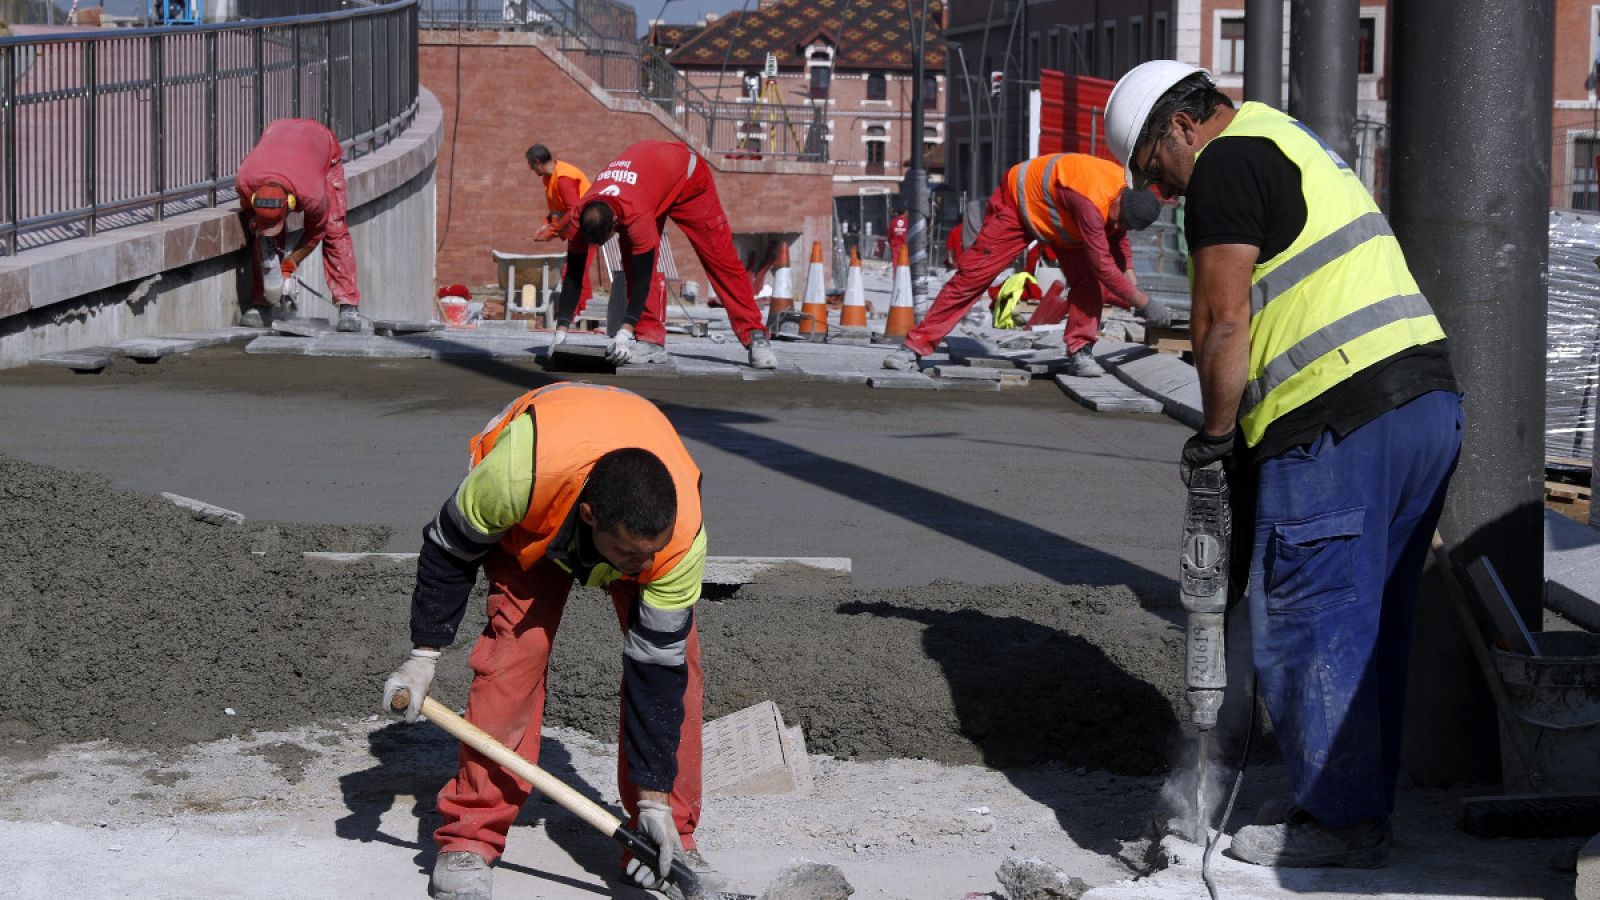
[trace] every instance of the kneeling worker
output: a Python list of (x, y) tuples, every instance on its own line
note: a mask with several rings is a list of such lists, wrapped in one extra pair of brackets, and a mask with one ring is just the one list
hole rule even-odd
[(922, 322), (908, 333), (901, 348), (883, 360), (885, 369), (914, 369), (919, 358), (931, 353), (1003, 270), (1035, 239), (1055, 250), (1068, 284), (1069, 311), (1065, 339), (1070, 374), (1095, 377), (1104, 373), (1090, 352), (1098, 334), (1101, 314), (1108, 293), (1142, 312), (1152, 325), (1168, 324), (1171, 313), (1164, 304), (1147, 296), (1135, 283), (1127, 232), (1147, 227), (1159, 216), (1160, 202), (1151, 192), (1127, 190), (1121, 165), (1095, 157), (1076, 153), (1038, 157), (1013, 166), (988, 201), (979, 233), (972, 246), (960, 255), (956, 274), (944, 285)]
[[(693, 840), (701, 808), (702, 673), (695, 618), (706, 554), (697, 468), (674, 428), (653, 404), (623, 389), (563, 382), (524, 394), (494, 418), (471, 442), (472, 469), (424, 532), (412, 603), (410, 658), (385, 682), (384, 708), (401, 688), (411, 695), (405, 719), (415, 721), (442, 649), (453, 641), (481, 565), (489, 581), (488, 621), (471, 654), (473, 673), (465, 718), (533, 762), (538, 760), (548, 661), (572, 583), (607, 588), (624, 634), (619, 791), (632, 825), (662, 848), (659, 860), (627, 860), (627, 879), (647, 889), (662, 885), (676, 855), (696, 870), (706, 868)], [(464, 745), (458, 773), (439, 793), (438, 855), (429, 887), (434, 898), (490, 900), (493, 864), (505, 850), (507, 833), (532, 787)]]
[[(332, 131), (315, 121), (303, 119), (278, 119), (267, 126), (256, 146), (244, 157), (234, 183), (249, 230), (256, 241), (281, 239), (289, 211), (303, 213), (305, 227), (298, 246), (281, 260), (284, 279), (292, 278), (298, 265), (321, 244), (324, 249), (324, 276), (338, 310), (337, 330), (343, 333), (361, 331), (356, 261), (347, 224), (346, 184), (340, 143)], [(259, 247), (251, 246), (253, 274), (252, 304), (240, 320), (248, 328), (263, 326), (263, 310), (270, 308), (264, 296)]]
[(658, 249), (667, 219), (677, 224), (692, 245), (728, 315), (740, 342), (747, 347), (751, 368), (775, 369), (777, 364), (752, 287), (752, 281), (733, 244), (731, 228), (717, 194), (708, 163), (682, 142), (642, 141), (627, 148), (600, 173), (578, 204), (576, 235), (568, 243), (568, 258), (551, 346), (562, 341), (581, 292), (580, 276), (588, 250), (618, 235), (628, 299), (627, 314), (608, 348), (607, 358), (614, 363), (648, 362), (665, 356), (664, 291), (652, 291)]

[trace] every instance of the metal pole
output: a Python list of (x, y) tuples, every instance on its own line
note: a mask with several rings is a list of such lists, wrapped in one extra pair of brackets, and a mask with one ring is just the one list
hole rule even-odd
[(1258, 101), (1277, 108), (1283, 103), (1282, 90), (1283, 19), (1282, 0), (1246, 0), (1245, 12), (1246, 32), (1244, 83), (1244, 99), (1251, 101)]
[(208, 186), (208, 207), (217, 207), (218, 195), (217, 187), (219, 164), (218, 81), (218, 32), (209, 31), (205, 33), (205, 151), (206, 179)]
[(158, 35), (151, 39), (150, 75), (151, 87), (151, 136), (150, 141), (152, 186), (155, 196), (155, 218), (159, 221), (164, 219), (165, 174), (164, 159), (165, 133), (164, 100), (164, 36)]
[(1359, 46), (1359, 0), (1291, 0), (1291, 51), (1289, 113), (1305, 124), (1344, 160), (1353, 158), (1356, 109), (1357, 69)]
[(912, 37), (913, 69), (910, 164), (902, 185), (902, 202), (908, 213), (907, 247), (910, 260), (914, 309), (919, 313), (928, 307), (928, 244), (929, 190), (923, 150), (925, 125), (923, 87), (925, 72), (925, 43), (928, 0), (920, 0), (920, 10), (913, 5), (915, 31)]
[(253, 74), (253, 88), (252, 92), (254, 133), (251, 144), (259, 139), (265, 128), (265, 87), (263, 29), (253, 29), (252, 34)]
[[(1465, 443), (1439, 528), (1458, 562), (1489, 556), (1530, 629), (1541, 627), (1544, 588), (1543, 499), (1545, 416), (1546, 300), (1551, 161), (1547, 147), (1529, 147), (1528, 137), (1551, 135), (1555, 0), (1411, 0), (1393, 6), (1391, 220), (1417, 282), (1444, 326), (1466, 407)], [(1432, 614), (1426, 595), (1419, 605), (1413, 684), (1424, 688), (1411, 705), (1416, 716), (1432, 715), (1427, 728), (1410, 725), (1410, 735), (1437, 734), (1432, 746), (1408, 750), (1431, 781), (1499, 778), (1492, 760), (1462, 758), (1495, 746), (1492, 708), (1468, 657), (1437, 648), (1439, 633), (1453, 611)]]
[(96, 172), (96, 115), (98, 102), (97, 53), (97, 42), (86, 40), (83, 44), (84, 76), (84, 122), (82, 173), (85, 205), (87, 209), (85, 236), (95, 236), (97, 225), (96, 217), (97, 195)]
[(302, 28), (298, 25), (291, 26), (293, 59), (292, 76), (292, 98), (291, 102), (292, 116), (296, 118), (301, 118), (302, 88), (302, 71), (301, 67), (302, 49)]
[(14, 257), (17, 251), (17, 226), (19, 205), (18, 198), (19, 143), (17, 138), (16, 109), (16, 46), (7, 46), (0, 58), (4, 60), (5, 112), (5, 194), (6, 254)]

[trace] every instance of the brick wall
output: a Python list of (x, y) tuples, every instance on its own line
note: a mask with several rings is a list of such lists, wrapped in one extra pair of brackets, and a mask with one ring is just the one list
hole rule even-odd
[[(543, 221), (545, 206), (542, 182), (527, 167), (524, 154), (530, 143), (545, 143), (557, 157), (580, 167), (591, 177), (628, 145), (641, 140), (679, 140), (683, 137), (640, 103), (608, 97), (581, 74), (552, 60), (535, 35), (493, 32), (464, 33), (424, 31), (419, 52), (419, 77), (443, 106), (444, 134), (438, 161), (438, 227), (442, 242), (436, 267), (439, 283), (491, 284), (498, 278), (490, 252), (561, 252), (560, 242), (534, 244), (530, 235)], [(728, 162), (714, 168), (719, 193), (742, 249), (748, 257), (762, 240), (755, 235), (782, 235), (798, 248), (826, 236), (831, 214), (831, 176), (825, 167)], [(706, 283), (691, 247), (674, 226), (667, 230), (682, 278)]]

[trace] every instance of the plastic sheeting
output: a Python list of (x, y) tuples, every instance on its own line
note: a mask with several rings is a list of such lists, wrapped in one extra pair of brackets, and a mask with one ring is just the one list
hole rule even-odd
[(1548, 463), (1588, 467), (1593, 451), (1593, 436), (1600, 383), (1600, 216), (1568, 210), (1553, 210), (1550, 216), (1549, 243), (1549, 280), (1547, 302), (1546, 455)]

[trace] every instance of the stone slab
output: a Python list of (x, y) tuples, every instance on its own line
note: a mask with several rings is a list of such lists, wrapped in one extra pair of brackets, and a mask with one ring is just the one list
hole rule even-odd
[(1128, 349), (1129, 345), (1120, 345), (1105, 353), (1100, 352), (1103, 341), (1096, 345), (1096, 357), (1119, 379), (1141, 393), (1161, 401), (1166, 413), (1191, 428), (1199, 429), (1203, 422), (1199, 380), (1193, 366), (1170, 354), (1161, 353), (1141, 347)]
[(1600, 531), (1570, 519), (1554, 511), (1545, 509), (1545, 552), (1544, 556), (1546, 581), (1545, 605), (1583, 627), (1593, 631), (1600, 631)]
[(443, 330), (445, 326), (442, 322), (386, 319), (375, 319), (372, 323), (375, 333), (382, 336), (423, 333)]
[(973, 367), (962, 365), (943, 365), (933, 367), (930, 371), (934, 377), (949, 380), (964, 380), (993, 382), (998, 383), (1002, 374), (1000, 370), (984, 367)]
[(939, 386), (934, 379), (919, 374), (890, 372), (886, 369), (884, 373), (871, 375), (868, 379), (869, 387), (878, 389), (938, 390)]
[(31, 362), (40, 365), (69, 368), (77, 372), (98, 372), (112, 364), (118, 354), (114, 349), (107, 347), (92, 347), (46, 354), (34, 358)]
[(111, 347), (125, 356), (141, 361), (157, 361), (170, 354), (190, 352), (202, 346), (201, 341), (167, 338), (140, 338), (117, 343)]
[(808, 790), (812, 783), (809, 761), (799, 729), (786, 726), (776, 705), (771, 700), (762, 702), (706, 723), (702, 732), (703, 757), (702, 785), (707, 793), (724, 796), (799, 793)]
[(159, 337), (174, 340), (193, 340), (201, 347), (221, 346), (236, 343), (246, 343), (264, 334), (260, 329), (248, 328), (236, 326), (222, 329), (187, 332), (179, 332)]
[(931, 380), (938, 391), (952, 392), (1000, 392), (1002, 383), (997, 379), (993, 380), (983, 380), (935, 378)]
[(240, 525), (246, 520), (243, 514), (194, 499), (168, 492), (161, 492), (161, 496), (177, 506), (189, 512), (196, 519), (214, 524)]
[(306, 355), (311, 346), (311, 341), (300, 337), (291, 337), (264, 335), (251, 341), (245, 349), (248, 354)]
[(822, 586), (849, 586), (852, 576), (852, 559), (847, 557), (707, 557), (702, 581), (709, 584), (737, 585), (805, 582)]
[(1122, 412), (1163, 413), (1163, 406), (1160, 401), (1142, 394), (1114, 378), (1105, 377), (1087, 378), (1058, 374), (1054, 380), (1068, 397), (1089, 409), (1099, 412)]
[(277, 335), (307, 337), (315, 337), (329, 333), (334, 333), (334, 329), (327, 319), (315, 318), (293, 318), (289, 319), (276, 319), (271, 323), (270, 331)]

